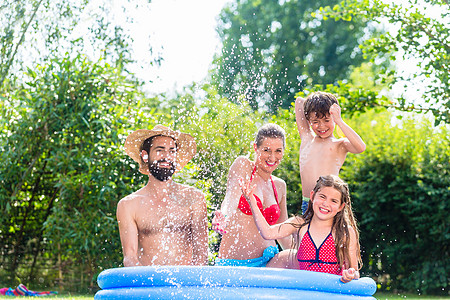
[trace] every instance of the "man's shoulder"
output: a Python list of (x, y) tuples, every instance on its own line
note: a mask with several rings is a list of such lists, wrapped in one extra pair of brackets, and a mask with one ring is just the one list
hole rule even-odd
[(118, 205), (121, 204), (130, 204), (135, 202), (139, 200), (140, 199), (142, 199), (143, 195), (139, 194), (139, 191), (136, 191), (124, 197), (120, 200), (119, 199)]
[(139, 194), (136, 192), (133, 193), (128, 195), (122, 198), (117, 204), (117, 218), (120, 219), (120, 218), (128, 215), (128, 216), (136, 214), (134, 213), (139, 210), (139, 204), (143, 202), (141, 201), (143, 196)]
[(185, 194), (186, 196), (200, 198), (200, 197), (204, 198), (204, 193), (199, 189), (193, 186), (185, 184), (179, 183), (174, 182), (174, 186), (172, 187), (176, 190), (175, 191)]
[(173, 186), (173, 190), (174, 189), (180, 204), (182, 203), (183, 206), (189, 207), (193, 207), (198, 205), (205, 206), (206, 206), (206, 199), (204, 193), (200, 190), (199, 189), (189, 185), (178, 183), (174, 183), (176, 184)]

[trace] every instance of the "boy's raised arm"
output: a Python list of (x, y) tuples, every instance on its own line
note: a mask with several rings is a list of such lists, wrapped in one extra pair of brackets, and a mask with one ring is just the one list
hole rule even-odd
[(335, 123), (339, 126), (346, 137), (346, 139), (344, 142), (344, 146), (347, 151), (353, 153), (359, 153), (363, 152), (367, 148), (365, 144), (359, 135), (348, 125), (344, 122), (341, 116), (341, 109), (339, 105), (333, 104), (330, 108), (330, 113)]
[(309, 133), (310, 133), (310, 127), (308, 122), (305, 116), (304, 109), (305, 98), (298, 97), (295, 102), (295, 111), (296, 121), (299, 133), (301, 138), (305, 135)]

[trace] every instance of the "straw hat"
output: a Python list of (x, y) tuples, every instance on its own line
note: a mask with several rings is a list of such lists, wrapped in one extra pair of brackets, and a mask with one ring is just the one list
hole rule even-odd
[(176, 166), (176, 172), (180, 171), (193, 157), (196, 153), (196, 144), (194, 139), (191, 135), (177, 131), (174, 131), (169, 128), (162, 125), (156, 125), (152, 130), (144, 129), (139, 129), (130, 134), (127, 138), (124, 145), (125, 151), (135, 162), (139, 163), (139, 171), (143, 174), (149, 175), (148, 165), (141, 159), (140, 153), (142, 149), (143, 142), (147, 139), (154, 136), (167, 136), (173, 138), (176, 142), (177, 147), (176, 158), (177, 163)]

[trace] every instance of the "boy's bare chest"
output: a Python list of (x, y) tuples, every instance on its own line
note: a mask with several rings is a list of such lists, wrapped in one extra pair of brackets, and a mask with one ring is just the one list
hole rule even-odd
[(336, 142), (328, 141), (314, 142), (314, 141), (304, 145), (300, 149), (300, 172), (307, 170), (312, 173), (314, 169), (315, 171), (321, 173), (317, 175), (332, 174), (337, 174), (343, 163), (345, 161), (346, 153), (342, 151), (340, 143)]

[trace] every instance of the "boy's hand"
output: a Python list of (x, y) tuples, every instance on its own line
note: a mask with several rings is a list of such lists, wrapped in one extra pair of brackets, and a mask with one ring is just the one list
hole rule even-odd
[(350, 269), (343, 270), (343, 272), (342, 276), (340, 280), (344, 283), (347, 283), (351, 281), (351, 280), (358, 279), (359, 277), (359, 272), (357, 271), (353, 268), (348, 268)]
[(218, 233), (223, 235), (223, 234), (227, 233), (226, 228), (228, 224), (228, 218), (219, 210), (214, 212), (214, 216), (212, 222), (212, 229)]
[(335, 123), (341, 120), (341, 108), (338, 104), (334, 103), (330, 108), (329, 111), (330, 115)]

